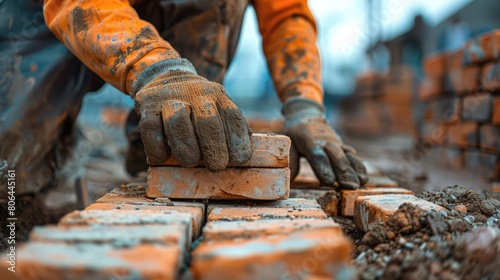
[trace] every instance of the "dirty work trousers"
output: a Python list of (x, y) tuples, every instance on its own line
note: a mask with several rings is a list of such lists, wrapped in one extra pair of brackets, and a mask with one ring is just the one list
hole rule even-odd
[[(0, 208), (2, 217), (6, 212), (7, 170), (16, 170), (16, 193), (18, 202), (29, 208), (40, 195), (56, 185), (58, 180), (58, 171), (65, 163), (65, 159), (75, 141), (74, 122), (79, 112), (84, 94), (98, 89), (105, 83), (86, 67), (51, 33), (44, 22), (42, 1), (32, 0), (18, 0), (14, 1), (0, 1), (0, 187)], [(134, 7), (141, 18), (153, 24), (162, 36), (166, 40), (185, 58), (189, 59), (195, 66), (199, 74), (213, 81), (221, 82), (235, 51), (241, 28), (244, 12), (248, 4), (248, 0), (147, 0)], [(129, 131), (134, 131), (138, 118), (131, 117), (127, 126)]]

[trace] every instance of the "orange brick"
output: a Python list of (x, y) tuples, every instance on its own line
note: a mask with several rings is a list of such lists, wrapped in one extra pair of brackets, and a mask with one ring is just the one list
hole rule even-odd
[(493, 109), (491, 122), (495, 125), (500, 125), (500, 97), (495, 97), (493, 101)]
[(426, 211), (431, 210), (440, 211), (442, 210), (447, 211), (442, 207), (427, 201), (423, 200), (411, 195), (405, 195), (389, 194), (387, 195), (379, 195), (358, 197), (355, 203), (354, 212), (354, 222), (359, 229), (366, 231), (374, 224), (383, 221), (385, 221), (395, 213), (399, 206), (405, 203), (410, 203), (417, 206)]
[(465, 122), (453, 125), (448, 128), (447, 144), (452, 147), (464, 148), (471, 147), (478, 147), (478, 138), (477, 140), (478, 128), (479, 126), (477, 122), (468, 121), (470, 122)]
[(219, 279), (303, 279), (307, 277), (327, 277), (331, 279), (340, 279), (338, 273), (350, 265), (351, 257), (352, 242), (336, 229), (324, 228), (300, 232), (296, 232), (286, 236), (281, 235), (258, 238), (247, 240), (236, 240), (209, 242), (202, 242), (194, 250), (192, 254), (192, 264), (191, 268), (196, 279), (204, 280)]
[(475, 66), (471, 67), (466, 67), (462, 69), (461, 70), (461, 79), (460, 79), (458, 84), (457, 85), (456, 91), (460, 93), (471, 93), (475, 92), (480, 89), (479, 88), (480, 81), (482, 69), (478, 66)]
[(96, 203), (103, 203), (126, 204), (139, 205), (162, 206), (172, 206), (193, 207), (198, 209), (202, 212), (202, 216), (205, 217), (205, 206), (202, 202), (190, 201), (181, 200), (183, 201), (175, 200), (171, 200), (167, 198), (158, 198), (152, 199), (147, 197), (143, 194), (133, 195), (126, 195), (120, 194), (116, 192), (117, 188), (108, 193), (102, 197), (96, 200)]
[(136, 210), (87, 210), (85, 211), (74, 211), (64, 216), (59, 222), (59, 226), (91, 225), (99, 225), (103, 226), (114, 225), (180, 225), (185, 225), (186, 229), (185, 236), (187, 236), (187, 240), (190, 241), (192, 234), (192, 216), (189, 214), (172, 211)]
[(294, 232), (302, 231), (321, 228), (328, 228), (342, 232), (341, 227), (331, 219), (282, 219), (278, 221), (274, 220), (240, 221), (215, 221), (207, 223), (203, 230), (203, 237), (205, 241), (226, 240), (241, 238), (246, 239), (253, 238), (276, 235), (288, 235)]
[(172, 213), (180, 213), (189, 214), (192, 220), (191, 222), (192, 228), (192, 235), (193, 239), (197, 239), (201, 232), (201, 228), (204, 223), (204, 212), (200, 209), (196, 207), (182, 206), (166, 206), (158, 205), (136, 204), (127, 204), (105, 203), (95, 203), (88, 206), (84, 211), (95, 210), (106, 210), (141, 211), (145, 210), (156, 211), (172, 211)]
[[(272, 133), (264, 134), (254, 133), (251, 138), (253, 153), (251, 159), (246, 163), (236, 166), (239, 167), (257, 167), (284, 168), (289, 166), (289, 155), (291, 142), (290, 138), (284, 135), (277, 135)], [(162, 165), (173, 166), (180, 166), (180, 164), (172, 157)], [(204, 166), (203, 162), (200, 162), (199, 166)]]
[(354, 216), (354, 208), (355, 202), (358, 197), (365, 196), (374, 195), (397, 194), (411, 195), (415, 194), (411, 191), (403, 188), (373, 188), (369, 189), (347, 190), (341, 190), (342, 195), (341, 202), (341, 212), (343, 216)]
[(492, 183), (491, 184), (491, 188), (492, 196), (498, 199), (500, 198), (500, 182), (494, 182)]
[(483, 51), (484, 55), (484, 60), (487, 61), (491, 61), (495, 60), (499, 57), (500, 51), (500, 31), (496, 30), (481, 36), (480, 41), (481, 47)]
[(83, 244), (79, 246), (39, 242), (26, 243), (18, 249), (18, 261), (15, 272), (24, 279), (177, 279), (179, 265), (178, 260), (179, 250), (176, 245), (144, 244), (120, 246), (108, 244)]
[(245, 202), (219, 203), (213, 203), (209, 204), (207, 209), (208, 215), (207, 221), (225, 220), (227, 221), (246, 220), (273, 219), (300, 218), (311, 218), (326, 219), (327, 217), (319, 204), (313, 200), (296, 198), (281, 201), (263, 202), (258, 202), (250, 204)]
[(338, 207), (340, 199), (340, 194), (334, 190), (321, 189), (291, 189), (290, 194), (290, 198), (311, 198), (316, 200), (320, 205), (325, 213), (329, 216), (337, 216), (338, 212)]
[(424, 71), (427, 77), (442, 77), (445, 75), (446, 71), (446, 66), (447, 54), (445, 53), (436, 53), (438, 54), (433, 54), (426, 57), (425, 58), (423, 64)]
[(485, 151), (489, 151), (497, 153), (500, 153), (500, 126), (484, 125), (480, 127), (480, 141), (481, 149)]
[(273, 200), (284, 199), (288, 198), (289, 190), (290, 172), (288, 168), (228, 168), (219, 172), (211, 172), (205, 168), (190, 168), (157, 166), (148, 168), (148, 187), (146, 193), (147, 197), (162, 197), (192, 199), (240, 199)]
[(251, 118), (246, 118), (248, 124), (251, 130), (255, 133), (277, 133), (283, 131), (283, 120), (281, 119), (276, 118), (272, 119), (268, 119), (255, 117), (249, 117)]

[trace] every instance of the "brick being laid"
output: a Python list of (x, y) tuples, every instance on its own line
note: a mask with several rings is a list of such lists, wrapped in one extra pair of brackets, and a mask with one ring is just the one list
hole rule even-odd
[[(19, 247), (17, 251), (17, 255), (20, 261), (16, 264), (16, 273), (22, 279), (178, 279), (180, 247), (174, 245), (158, 244), (136, 244), (129, 246), (119, 246), (115, 244), (99, 244), (85, 243), (77, 245), (58, 243), (38, 242), (29, 242)], [(5, 262), (1, 261), (3, 267)]]
[(300, 279), (310, 277), (325, 277), (331, 279), (338, 278), (338, 274), (350, 266), (352, 242), (344, 236), (338, 229), (326, 227), (296, 232), (285, 235), (276, 235), (247, 239), (238, 239), (215, 241), (203, 241), (193, 250), (191, 268), (195, 279), (284, 279)]
[(171, 213), (175, 214), (176, 213), (188, 214), (191, 218), (192, 232), (192, 236), (194, 240), (200, 235), (202, 226), (203, 226), (204, 222), (205, 215), (203, 210), (198, 207), (183, 206), (150, 204), (130, 204), (108, 203), (94, 203), (87, 207), (84, 211), (99, 210), (108, 210), (131, 211), (145, 211), (143, 210), (152, 211), (159, 211)]
[(241, 221), (230, 221), (220, 220), (209, 222), (206, 225), (203, 230), (203, 237), (205, 241), (227, 240), (238, 239), (246, 239), (270, 236), (279, 235), (288, 235), (294, 232), (304, 231), (314, 229), (326, 228), (338, 231), (340, 234), (342, 231), (341, 226), (330, 219), (315, 219), (307, 218), (305, 219), (282, 219), (278, 221), (273, 219), (267, 220), (265, 219), (261, 220), (249, 221), (245, 220)]
[(328, 217), (316, 201), (307, 199), (299, 199), (295, 199), (267, 202), (257, 202), (253, 203), (243, 202), (213, 203), (209, 204), (207, 210), (208, 216), (206, 221), (212, 221), (223, 220), (227, 221), (250, 220), (273, 219), (293, 219), (308, 218), (325, 219)]
[(363, 196), (356, 199), (354, 207), (354, 222), (359, 229), (366, 231), (374, 224), (384, 221), (390, 218), (403, 203), (410, 203), (420, 208), (425, 211), (433, 210), (438, 211), (446, 211), (446, 209), (438, 205), (416, 197), (411, 195), (391, 194), (387, 194), (385, 195)]
[[(251, 137), (252, 148), (253, 152), (251, 159), (247, 162), (235, 167), (254, 167), (259, 168), (263, 167), (268, 168), (286, 168), (289, 164), (289, 157), (291, 141), (290, 138), (284, 135), (279, 135), (272, 133), (263, 134), (259, 133), (254, 133)], [(161, 166), (181, 166), (172, 156)], [(198, 166), (204, 166), (203, 162), (200, 162)]]
[(411, 191), (403, 188), (367, 188), (369, 189), (346, 190), (341, 191), (342, 196), (341, 197), (341, 214), (344, 216), (348, 216), (350, 217), (354, 215), (354, 206), (356, 201), (358, 197), (376, 195), (396, 194), (407, 195), (411, 195), (415, 194)]
[(196, 168), (188, 168), (169, 166), (155, 166), (148, 169), (148, 187), (146, 193), (146, 197), (166, 197), (176, 199), (217, 199), (221, 200), (234, 199), (267, 200), (276, 200), (288, 198), (289, 192), (290, 170), (287, 168), (228, 168), (219, 172), (210, 172), (208, 169), (200, 167)]
[(479, 128), (480, 139), (480, 146), (482, 150), (496, 153), (500, 153), (500, 126), (488, 125), (484, 125)]

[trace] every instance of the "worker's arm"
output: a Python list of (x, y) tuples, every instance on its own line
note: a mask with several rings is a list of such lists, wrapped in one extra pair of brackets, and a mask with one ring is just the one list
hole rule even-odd
[(216, 171), (224, 169), (229, 163), (239, 164), (249, 160), (252, 154), (248, 126), (240, 111), (229, 98), (220, 84), (211, 82), (198, 75), (192, 64), (177, 53), (170, 44), (161, 38), (157, 30), (149, 23), (140, 19), (128, 0), (44, 0), (44, 15), (47, 26), (83, 63), (107, 82), (134, 98), (136, 110), (140, 116), (139, 129), (149, 165), (160, 165), (172, 155), (182, 166), (195, 166), (202, 158), (209, 170)]
[[(307, 5), (307, 0), (290, 0), (284, 1), (252, 0), (258, 18), (259, 28), (263, 41), (264, 54), (279, 97), (284, 102), (283, 111), (285, 118), (284, 133), (292, 139), (293, 145), (300, 155), (306, 157), (310, 163), (316, 175), (323, 185), (333, 186), (336, 181), (341, 188), (356, 189), (366, 183), (366, 170), (362, 163), (353, 155), (353, 149), (343, 145), (341, 140), (332, 128), (327, 125), (324, 115), (320, 57), (316, 44), (316, 23)], [(298, 156), (297, 162), (291, 163), (291, 168), (298, 165)]]

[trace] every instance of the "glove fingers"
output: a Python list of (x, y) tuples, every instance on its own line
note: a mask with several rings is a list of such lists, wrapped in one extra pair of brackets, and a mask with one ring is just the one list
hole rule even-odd
[(197, 108), (198, 112), (195, 112), (194, 117), (196, 133), (200, 149), (203, 156), (204, 163), (209, 170), (214, 172), (224, 170), (229, 162), (229, 157), (223, 125), (217, 109), (215, 103), (208, 99), (200, 97), (200, 101), (203, 108)]
[(357, 158), (354, 154), (348, 152), (346, 155), (348, 158), (352, 166), (357, 174), (359, 179), (360, 185), (361, 186), (365, 185), (368, 181), (368, 178), (366, 168), (362, 162), (362, 161)]
[(221, 114), (225, 130), (226, 139), (229, 155), (229, 162), (233, 165), (237, 166), (246, 162), (252, 157), (252, 149), (250, 136), (251, 134), (247, 123), (241, 112), (238, 108), (229, 98), (224, 104), (218, 104), (220, 114)]
[(160, 165), (164, 162), (169, 158), (171, 153), (170, 149), (167, 145), (166, 139), (163, 131), (162, 120), (160, 114), (156, 114), (152, 113), (148, 114), (144, 113), (141, 117), (139, 124), (139, 131), (143, 142), (148, 164), (151, 165)]
[(300, 170), (300, 156), (294, 144), (295, 143), (291, 143), (290, 149), (289, 160), (290, 177), (290, 181), (293, 182)]
[(162, 103), (162, 109), (163, 125), (168, 145), (171, 149), (172, 155), (182, 167), (193, 167), (199, 164), (201, 160), (201, 154), (194, 128), (191, 119), (191, 110), (189, 105), (181, 101), (176, 100), (173, 100)]
[(335, 176), (328, 156), (322, 148), (318, 145), (303, 152), (303, 154), (308, 160), (313, 170), (317, 177), (320, 181), (322, 185), (327, 186), (333, 186), (335, 181)]
[(360, 185), (360, 182), (357, 174), (351, 166), (349, 160), (341, 148), (331, 144), (327, 144), (325, 147), (325, 150), (328, 155), (333, 167), (336, 177), (337, 182), (340, 188), (345, 189), (358, 189)]

